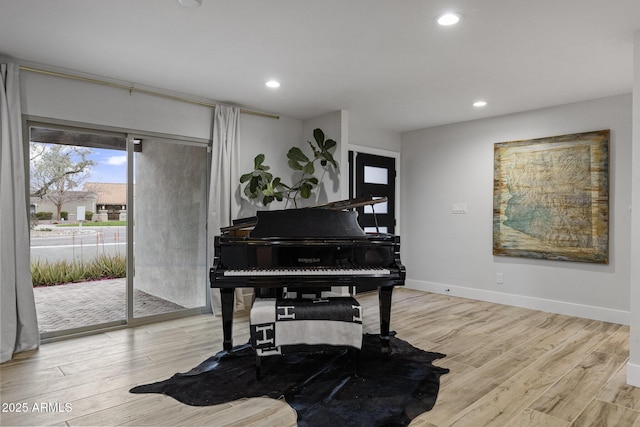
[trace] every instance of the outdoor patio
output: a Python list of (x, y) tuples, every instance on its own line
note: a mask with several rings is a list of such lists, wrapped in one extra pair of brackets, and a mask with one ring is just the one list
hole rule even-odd
[[(75, 328), (122, 320), (125, 318), (125, 307), (126, 279), (104, 280), (34, 288), (34, 294), (40, 332), (55, 332)], [(165, 313), (183, 309), (184, 307), (134, 289), (134, 317), (138, 318), (150, 315)]]

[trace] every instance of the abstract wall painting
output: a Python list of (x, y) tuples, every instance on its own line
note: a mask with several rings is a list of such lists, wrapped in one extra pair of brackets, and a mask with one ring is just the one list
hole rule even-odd
[(610, 130), (598, 131), (494, 144), (493, 255), (607, 264), (609, 251), (609, 152)]

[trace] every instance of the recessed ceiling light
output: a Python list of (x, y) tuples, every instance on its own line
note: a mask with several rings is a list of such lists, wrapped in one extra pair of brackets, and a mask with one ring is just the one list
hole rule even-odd
[(203, 0), (178, 0), (178, 2), (182, 7), (187, 8), (196, 8), (202, 5)]
[(456, 24), (461, 20), (461, 15), (456, 13), (447, 13), (442, 15), (437, 18), (437, 23), (443, 26), (448, 26)]
[(481, 100), (474, 102), (472, 105), (475, 107), (483, 107), (487, 105), (487, 102), (482, 100)]
[(265, 85), (270, 88), (277, 88), (281, 86), (280, 82), (274, 80), (270, 80), (266, 82)]

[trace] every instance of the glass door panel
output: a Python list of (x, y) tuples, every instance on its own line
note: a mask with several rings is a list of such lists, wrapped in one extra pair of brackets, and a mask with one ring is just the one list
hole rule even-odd
[(205, 306), (208, 267), (206, 261), (207, 147), (202, 145), (142, 137), (133, 141), (133, 174), (134, 178), (133, 193), (133, 317), (137, 318)]
[(125, 323), (126, 268), (127, 238), (125, 222), (109, 217), (108, 210), (126, 208), (126, 135), (65, 126), (30, 122), (29, 127), (31, 233), (30, 231), (31, 267), (39, 329), (43, 338), (47, 338)]

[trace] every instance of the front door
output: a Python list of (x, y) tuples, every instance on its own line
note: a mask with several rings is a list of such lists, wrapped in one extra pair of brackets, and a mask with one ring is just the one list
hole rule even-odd
[(350, 151), (349, 157), (355, 177), (352, 174), (352, 183), (356, 185), (350, 185), (350, 197), (373, 196), (374, 198), (387, 197), (387, 201), (368, 206), (357, 208), (359, 214), (358, 219), (361, 226), (367, 232), (394, 233), (396, 223), (395, 216), (395, 181), (396, 177), (395, 158), (365, 153), (354, 152)]

